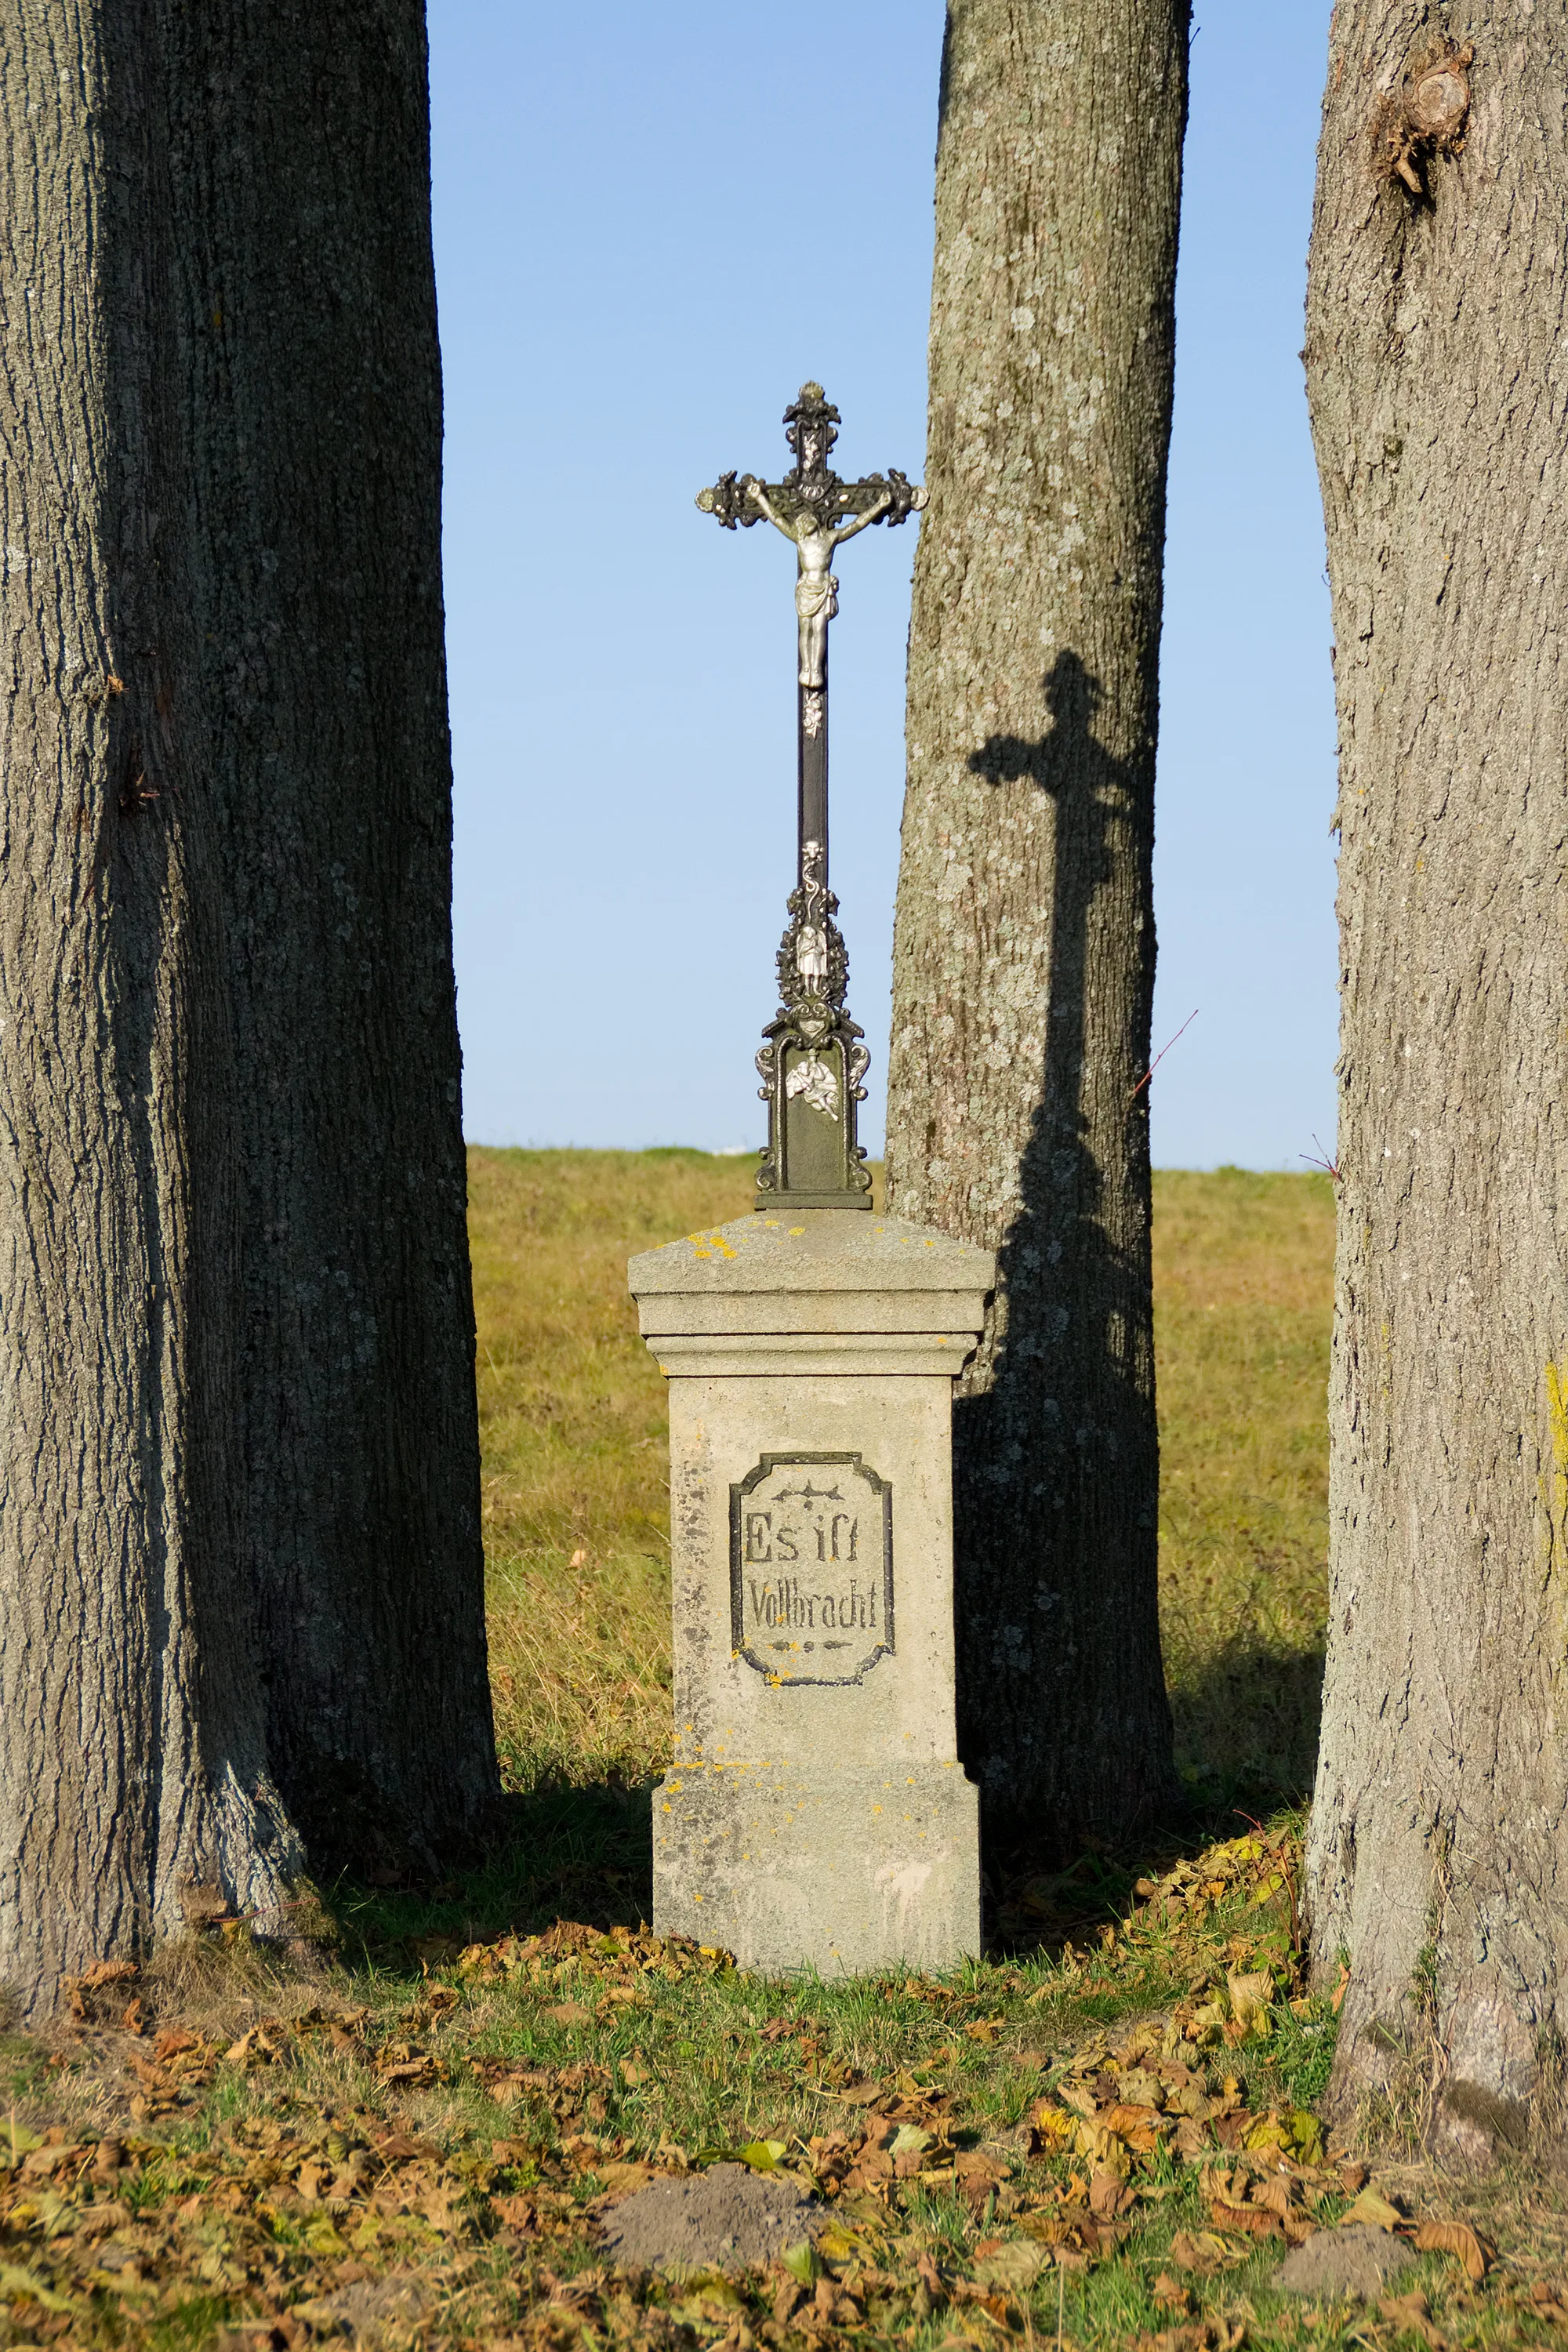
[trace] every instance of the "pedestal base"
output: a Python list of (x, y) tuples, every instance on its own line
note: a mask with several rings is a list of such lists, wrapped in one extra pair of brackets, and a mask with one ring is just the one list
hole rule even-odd
[(824, 1210), (749, 1217), (635, 1258), (630, 1272), (645, 1335), (669, 1379), (675, 1759), (653, 1804), (656, 1927), (731, 1951), (750, 1969), (839, 1975), (952, 1968), (980, 1951), (978, 1795), (956, 1761), (950, 1420), (953, 1382), (981, 1328), (994, 1263), (986, 1252), (889, 1217)]
[(907, 1769), (827, 1765), (815, 1759), (676, 1769), (653, 1790), (655, 1929), (730, 1950), (741, 1965), (770, 1973), (863, 1974), (902, 1965), (927, 1970), (949, 1969), (980, 1952), (978, 1791), (956, 1763), (910, 1763)]

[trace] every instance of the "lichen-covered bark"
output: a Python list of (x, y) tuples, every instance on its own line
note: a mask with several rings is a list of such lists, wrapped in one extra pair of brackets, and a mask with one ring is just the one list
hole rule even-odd
[(447, 791), (437, 560), (439, 415), (426, 205), (422, 16), (411, 0), (340, 16), (275, 0), (195, 12), (173, 0), (4, 0), (0, 7), (0, 1978), (29, 2006), (48, 2000), (62, 1973), (179, 1927), (193, 1883), (282, 1933), (303, 1853), (297, 1826), (347, 1788), (407, 1837), (473, 1814), (493, 1787), (480, 1611), (475, 1434), (447, 903)]
[(1327, 1981), (1350, 1957), (1334, 2093), (1343, 2112), (1375, 2095), (1408, 2099), (1446, 2152), (1480, 2160), (1505, 2142), (1555, 2133), (1568, 1955), (1568, 1132), (1563, 985), (1568, 834), (1568, 679), (1562, 643), (1568, 589), (1568, 348), (1563, 341), (1568, 238), (1567, 10), (1561, 0), (1462, 0), (1438, 13), (1411, 0), (1341, 0), (1334, 17), (1310, 278), (1307, 368), (1332, 578), (1340, 737), (1342, 1013), (1339, 1250), (1331, 1398), (1331, 1600), (1322, 1742), (1307, 1865), (1315, 1960)]
[(1088, 1832), (1125, 1832), (1171, 1802), (1173, 1780), (1156, 1616), (1157, 1456), (1151, 1312), (1146, 1071), (1154, 951), (1151, 879), (1158, 646), (1188, 12), (1182, 0), (951, 0), (943, 68), (931, 350), (930, 502), (916, 562), (909, 692), (909, 773), (897, 914), (889, 1130), (889, 1205), (1000, 1252), (1000, 1286), (981, 1349), (959, 1389), (954, 1433), (961, 1738), (994, 1837), (1048, 1852)]

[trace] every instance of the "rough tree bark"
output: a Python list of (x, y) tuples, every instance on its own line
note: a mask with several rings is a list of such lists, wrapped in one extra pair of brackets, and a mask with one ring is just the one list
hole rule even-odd
[(1175, 1797), (1156, 1610), (1157, 1444), (1151, 1311), (1146, 1066), (1154, 953), (1151, 866), (1165, 474), (1172, 401), (1173, 302), (1188, 29), (1185, 0), (950, 0), (939, 132), (927, 511), (915, 566), (908, 720), (909, 772), (896, 923), (888, 1155), (890, 1206), (1000, 1251), (1000, 1287), (977, 1358), (960, 1387), (954, 1430), (961, 1739), (995, 1840), (1037, 1851), (1060, 1850), (1086, 1832), (1125, 1834)]
[(438, 569), (439, 394), (429, 239), (423, 15), (417, 0), (331, 10), (283, 0), (190, 11), (177, 0), (5, 0), (0, 8), (4, 718), (0, 751), (0, 1979), (34, 2006), (87, 1958), (133, 1948), (217, 1895), (284, 1927), (302, 1839), (356, 1812), (416, 1843), (473, 1818), (496, 1785), (484, 1667), (474, 1399), (449, 913), (449, 793)]
[(1329, 537), (1340, 731), (1342, 1034), (1338, 1273), (1332, 1382), (1331, 1617), (1322, 1740), (1307, 1868), (1315, 1962), (1328, 1982), (1350, 1958), (1333, 2094), (1342, 2114), (1383, 2098), (1407, 2103), (1447, 2153), (1483, 2160), (1505, 2142), (1556, 2135), (1568, 1941), (1568, 1167), (1563, 988), (1568, 804), (1568, 687), (1561, 621), (1568, 598), (1567, 134), (1564, 0), (1340, 1), (1333, 23), (1310, 276), (1306, 368)]

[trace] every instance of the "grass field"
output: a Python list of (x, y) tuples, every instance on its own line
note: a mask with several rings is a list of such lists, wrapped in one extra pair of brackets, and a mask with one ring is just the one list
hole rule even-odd
[[(1162, 1525), (1164, 1632), (1183, 1762), (1212, 1824), (1140, 1881), (1101, 1855), (1085, 1881), (1097, 1925), (933, 1978), (769, 1982), (647, 1932), (647, 1780), (664, 1759), (668, 1672), (663, 1390), (623, 1294), (627, 1254), (742, 1208), (745, 1163), (695, 1155), (479, 1152), (471, 1170), (495, 1684), (511, 1817), (488, 1853), (453, 1858), (449, 1880), (329, 1888), (338, 1952), (285, 1967), (233, 1924), (195, 1931), (148, 1964), (96, 1970), (57, 2029), (0, 2039), (0, 2352), (300, 2352), (334, 2342), (405, 2352), (1289, 2352), (1543, 2344), (1568, 2320), (1563, 2196), (1547, 2183), (1436, 2181), (1399, 2149), (1335, 2150), (1311, 2111), (1332, 2058), (1333, 2001), (1304, 1987), (1295, 1933), (1300, 1797), (1310, 1775), (1322, 1610), (1325, 1361), (1331, 1204), (1318, 1178), (1166, 1175), (1157, 1181), (1156, 1267), (1165, 1489)], [(826, 2232), (759, 2273), (670, 2277), (612, 2271), (595, 2238), (596, 2214), (653, 2172), (689, 2176), (721, 2157), (790, 2175), (827, 2207)], [(1287, 2302), (1273, 2284), (1282, 2252), (1350, 2217), (1403, 2235), (1413, 2266), (1382, 2303)], [(1215, 1833), (1235, 1800), (1277, 1811), (1260, 1833)]]
[[(637, 1783), (663, 1768), (668, 1732), (668, 1522), (664, 1381), (638, 1336), (625, 1282), (628, 1255), (749, 1208), (750, 1162), (686, 1151), (628, 1153), (474, 1150), (470, 1172), (492, 1658), (502, 1757), (511, 1787)], [(1326, 1542), (1324, 1407), (1334, 1213), (1327, 1177), (1219, 1172), (1155, 1177), (1156, 1325), (1163, 1457), (1161, 1563), (1164, 1642), (1183, 1769), (1202, 1790), (1262, 1804), (1300, 1798), (1310, 1787), (1321, 1664)]]

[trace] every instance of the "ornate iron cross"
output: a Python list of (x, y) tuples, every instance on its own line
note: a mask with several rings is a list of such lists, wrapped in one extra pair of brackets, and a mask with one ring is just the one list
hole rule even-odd
[(836, 547), (873, 522), (900, 523), (927, 502), (925, 490), (894, 469), (847, 485), (827, 464), (841, 419), (818, 383), (806, 383), (783, 419), (795, 465), (778, 484), (731, 471), (698, 494), (697, 505), (729, 530), (767, 520), (795, 544), (797, 552), (798, 728), (798, 866), (778, 964), (781, 1005), (756, 1058), (769, 1108), (769, 1139), (758, 1173), (758, 1208), (870, 1207), (870, 1178), (855, 1130), (868, 1057), (845, 1005), (848, 962), (827, 877), (827, 631), (837, 610), (837, 582), (830, 569)]

